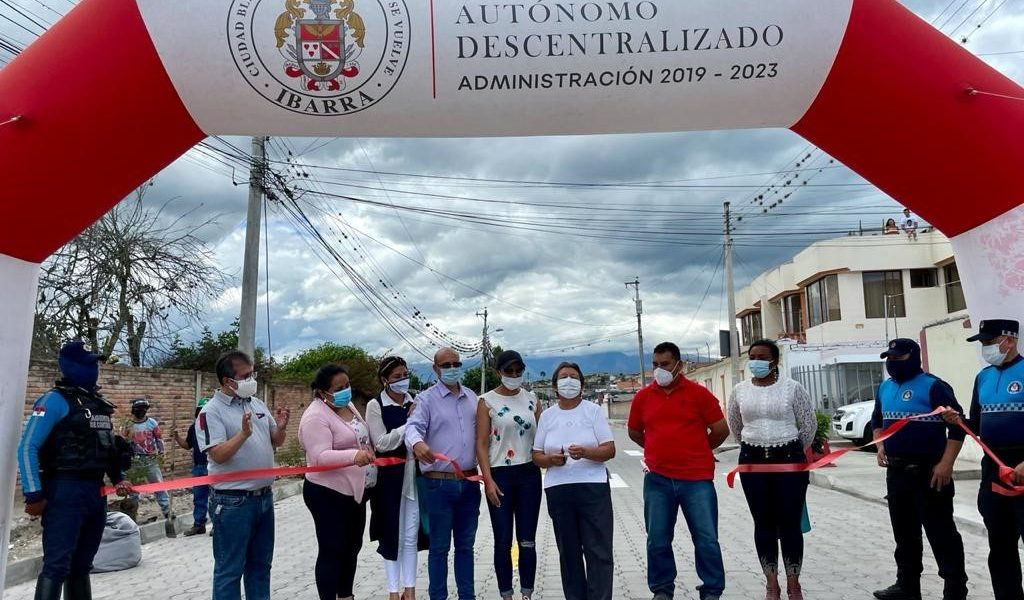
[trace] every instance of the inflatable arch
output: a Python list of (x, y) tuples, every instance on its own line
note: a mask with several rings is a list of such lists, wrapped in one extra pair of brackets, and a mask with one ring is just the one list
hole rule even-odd
[[(0, 445), (0, 472), (10, 474), (23, 406), (38, 264), (139, 185), (208, 135), (433, 136), (548, 135), (788, 126), (927, 219), (952, 238), (972, 318), (1024, 317), (1024, 214), (1020, 199), (1024, 170), (1024, 90), (892, 0), (511, 0), (84, 0), (0, 73), (0, 164), (3, 216), (0, 220)], [(2, 527), (7, 531), (11, 493), (8, 479)]]

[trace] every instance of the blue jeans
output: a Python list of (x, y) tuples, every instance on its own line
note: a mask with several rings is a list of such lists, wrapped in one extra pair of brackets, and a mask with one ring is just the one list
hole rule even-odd
[[(147, 483), (155, 483), (163, 481), (160, 465), (157, 456), (153, 455), (135, 455), (133, 462), (133, 467), (140, 467), (144, 470)], [(167, 492), (161, 491), (153, 493), (161, 510), (165, 517), (170, 514), (170, 502)], [(140, 495), (138, 493), (134, 493), (129, 496), (134, 499), (138, 499)]]
[[(192, 488), (194, 509), (193, 510), (193, 520), (195, 526), (201, 526), (205, 525), (207, 521), (210, 486), (204, 485), (202, 486), (196, 486)], [(209, 473), (207, 465), (194, 465), (191, 471), (193, 477), (205, 476)]]
[(494, 538), (494, 565), (497, 578), (499, 594), (504, 597), (513, 596), (513, 567), (511, 559), (511, 551), (514, 533), (519, 545), (519, 570), (521, 591), (522, 595), (532, 595), (535, 582), (537, 559), (535, 538), (538, 524), (542, 492), (542, 482), (539, 468), (533, 462), (514, 466), (492, 467), (491, 474), (498, 488), (504, 495), (500, 497), (501, 507), (496, 507), (487, 502)]
[(695, 481), (675, 480), (652, 473), (647, 473), (644, 483), (645, 521), (648, 537), (647, 545), (648, 565), (648, 583), (651, 593), (673, 595), (677, 573), (672, 544), (678, 512), (681, 508), (694, 544), (697, 574), (703, 585), (697, 587), (701, 598), (718, 598), (725, 589), (725, 575), (722, 555), (718, 539), (718, 513), (717, 496), (713, 481)]
[(43, 482), (46, 505), (42, 516), (43, 576), (58, 583), (63, 581), (70, 576), (75, 577), (88, 576), (95, 555), (99, 547), (106, 521), (106, 499), (99, 494), (102, 482), (98, 480), (60, 479), (48, 479)]
[(424, 487), (429, 518), (429, 539), (428, 570), (429, 582), (428, 593), (430, 600), (448, 600), (448, 554), (454, 539), (454, 570), (459, 600), (475, 600), (473, 550), (477, 531), (481, 493), (479, 484), (462, 480), (426, 479)]
[(274, 522), (273, 495), (269, 492), (256, 496), (239, 496), (225, 494), (213, 489), (211, 507), (211, 519), (216, 532), (213, 538), (214, 571), (213, 578), (213, 600), (241, 600), (240, 584), (243, 578), (247, 600), (269, 600), (271, 567), (274, 547)]

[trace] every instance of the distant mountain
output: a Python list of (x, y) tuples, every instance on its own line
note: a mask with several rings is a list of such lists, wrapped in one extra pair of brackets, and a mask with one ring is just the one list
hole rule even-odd
[[(540, 356), (528, 355), (524, 356), (531, 379), (536, 380), (541, 378), (541, 373), (545, 373), (545, 378), (550, 378), (555, 367), (562, 362), (574, 362), (578, 364), (585, 374), (592, 373), (600, 373), (634, 375), (639, 374), (639, 362), (636, 354), (630, 354), (622, 352), (602, 352), (589, 354), (563, 354)], [(430, 365), (426, 363), (411, 365), (411, 369), (425, 380), (433, 379), (434, 375)], [(649, 370), (652, 361), (651, 354), (647, 354), (644, 361), (644, 369)], [(683, 358), (691, 360), (696, 359), (695, 355), (684, 354)], [(479, 364), (478, 360), (467, 363), (467, 367), (473, 367)]]

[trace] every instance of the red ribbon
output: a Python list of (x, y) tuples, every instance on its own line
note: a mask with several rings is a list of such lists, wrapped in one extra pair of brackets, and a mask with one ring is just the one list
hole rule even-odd
[[(311, 466), (281, 467), (248, 470), (212, 475), (182, 478), (132, 486), (132, 491), (139, 493), (151, 493), (221, 483), (282, 477), (332, 471), (357, 465), (353, 462)], [(456, 461), (443, 454), (435, 453), (436, 461), (451, 465), (457, 477), (468, 481), (479, 482), (484, 481), (480, 475), (467, 476)], [(371, 464), (382, 467), (404, 464), (407, 459), (395, 458), (378, 458)], [(101, 489), (101, 495), (108, 496), (117, 492), (116, 487), (107, 486)]]
[[(735, 484), (735, 478), (738, 473), (786, 473), (812, 471), (830, 465), (843, 455), (883, 442), (897, 433), (912, 421), (940, 415), (946, 412), (948, 408), (940, 407), (929, 413), (900, 419), (893, 423), (871, 442), (863, 446), (836, 450), (812, 462), (776, 464), (746, 464), (738, 465), (727, 474), (727, 484), (732, 489)], [(1014, 497), (1024, 495), (1024, 486), (1014, 485), (1012, 478), (1014, 470), (1003, 463), (999, 457), (960, 419), (957, 423), (982, 449), (999, 467), (999, 482), (992, 482), (992, 492), (1005, 496)]]

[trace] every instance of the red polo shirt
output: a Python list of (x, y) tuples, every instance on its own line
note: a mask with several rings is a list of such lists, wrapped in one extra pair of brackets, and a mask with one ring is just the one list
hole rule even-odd
[(712, 424), (722, 420), (724, 415), (715, 396), (703, 386), (693, 382), (680, 375), (674, 388), (667, 392), (654, 382), (638, 392), (633, 400), (628, 421), (628, 429), (643, 432), (645, 441), (644, 458), (647, 466), (651, 472), (673, 479), (694, 481), (714, 479), (714, 459), (708, 436), (708, 429)]

